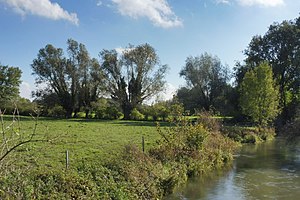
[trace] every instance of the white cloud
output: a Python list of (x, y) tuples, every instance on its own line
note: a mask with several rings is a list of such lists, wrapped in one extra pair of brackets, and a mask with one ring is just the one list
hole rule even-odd
[(122, 55), (127, 49), (127, 48), (118, 47), (116, 48), (115, 49), (118, 54), (118, 55)]
[(53, 3), (49, 0), (0, 0), (0, 1), (5, 3), (10, 7), (16, 12), (24, 16), (27, 14), (37, 15), (43, 17), (54, 20), (66, 20), (76, 25), (80, 24), (79, 23), (79, 20), (76, 13), (70, 13), (62, 8), (60, 6), (58, 3)]
[(237, 0), (239, 4), (243, 5), (244, 6), (249, 6), (258, 5), (268, 7), (274, 7), (284, 5), (284, 0)]
[(164, 91), (161, 92), (149, 99), (144, 102), (149, 105), (153, 104), (157, 102), (163, 101), (170, 100), (174, 97), (172, 96), (175, 95), (178, 88), (177, 88), (173, 85), (170, 83), (166, 83)]
[(149, 19), (153, 24), (160, 27), (167, 28), (178, 27), (183, 25), (182, 20), (177, 17), (174, 13), (169, 5), (166, 0), (112, 0), (112, 2), (116, 5), (118, 10), (122, 15), (131, 17), (136, 19), (140, 17), (145, 17)]
[(162, 98), (165, 100), (169, 100), (173, 98), (173, 95), (175, 95), (177, 90), (177, 88), (173, 85), (170, 83), (166, 83), (166, 87), (164, 92), (161, 93)]
[(241, 5), (242, 6), (254, 6), (256, 5), (266, 7), (273, 7), (280, 6), (284, 5), (284, 0), (216, 0), (216, 3), (219, 4), (219, 3), (224, 4), (229, 4), (234, 1)]
[(217, 2), (216, 0), (217, 4), (221, 3), (222, 4), (230, 4), (230, 0), (217, 0)]
[(20, 96), (24, 98), (32, 100), (31, 91), (32, 93), (33, 89), (31, 85), (27, 82), (25, 82), (23, 81), (20, 86)]

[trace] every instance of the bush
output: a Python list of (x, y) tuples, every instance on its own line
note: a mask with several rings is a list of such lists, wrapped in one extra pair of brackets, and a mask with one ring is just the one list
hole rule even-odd
[(232, 154), (238, 145), (231, 140), (225, 137), (219, 132), (212, 132), (207, 129), (204, 125), (199, 123), (194, 125), (186, 121), (182, 121), (174, 127), (170, 128), (167, 132), (162, 132), (159, 127), (159, 132), (162, 137), (162, 139), (158, 142), (158, 146), (150, 150), (150, 155), (161, 161), (163, 164), (171, 163), (175, 162), (185, 166), (181, 168), (186, 170), (188, 176), (192, 176), (199, 175), (206, 171), (210, 170), (216, 167), (220, 167), (231, 160), (232, 160)]
[(53, 108), (49, 109), (48, 110), (48, 116), (49, 116), (57, 118), (64, 118), (66, 116), (66, 112), (62, 106), (58, 105), (54, 106)]
[(133, 120), (142, 120), (146, 117), (141, 113), (135, 108), (131, 111), (130, 118)]
[(272, 128), (268, 128), (250, 127), (252, 128), (246, 127), (232, 126), (230, 127), (223, 127), (222, 132), (223, 134), (232, 139), (238, 142), (245, 143), (253, 143), (253, 144), (262, 142), (263, 141), (272, 140), (275, 136), (275, 130)]

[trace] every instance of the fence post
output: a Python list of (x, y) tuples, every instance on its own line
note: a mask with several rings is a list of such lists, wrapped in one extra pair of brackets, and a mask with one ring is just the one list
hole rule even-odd
[(69, 165), (69, 153), (67, 149), (66, 151), (66, 169), (68, 169)]
[(144, 154), (145, 148), (144, 136), (142, 136), (142, 150)]

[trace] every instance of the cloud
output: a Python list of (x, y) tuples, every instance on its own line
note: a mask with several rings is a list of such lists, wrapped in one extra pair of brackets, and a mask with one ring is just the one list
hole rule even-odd
[(175, 95), (178, 88), (175, 87), (175, 86), (168, 82), (167, 84), (166, 82), (165, 89), (161, 92), (160, 92), (156, 95), (151, 98), (146, 100), (145, 102), (148, 106), (149, 105), (162, 101), (170, 100), (174, 97), (172, 96)]
[(33, 90), (32, 86), (27, 82), (25, 82), (23, 81), (20, 86), (20, 96), (24, 98), (29, 99), (31, 100), (32, 98), (31, 93)]
[(239, 4), (240, 4), (244, 6), (251, 6), (258, 5), (266, 7), (274, 7), (284, 5), (284, 0), (237, 0)]
[(116, 5), (118, 10), (121, 15), (128, 16), (133, 18), (136, 19), (140, 17), (145, 17), (149, 19), (155, 26), (166, 28), (179, 27), (183, 25), (182, 20), (177, 17), (174, 13), (169, 5), (166, 0), (112, 0), (112, 2)]
[(238, 3), (239, 5), (244, 6), (254, 6), (256, 5), (266, 7), (273, 7), (280, 6), (284, 5), (284, 0), (216, 0), (216, 3), (219, 4), (219, 3), (224, 4), (229, 4), (234, 1)]
[(79, 20), (76, 13), (70, 13), (62, 8), (60, 6), (58, 3), (53, 3), (49, 0), (0, 0), (0, 2), (3, 2), (13, 9), (14, 11), (23, 16), (27, 14), (35, 15), (43, 17), (54, 20), (66, 20), (76, 25), (80, 24), (79, 23)]
[(230, 0), (216, 0), (217, 4), (230, 4)]

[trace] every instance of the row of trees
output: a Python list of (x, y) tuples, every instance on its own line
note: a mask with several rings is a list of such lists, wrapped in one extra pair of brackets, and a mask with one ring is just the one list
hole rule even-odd
[(251, 121), (261, 124), (265, 124), (275, 118), (279, 115), (276, 121), (278, 125), (283, 125), (295, 116), (295, 112), (300, 103), (300, 17), (294, 20), (280, 22), (271, 25), (265, 35), (261, 36), (254, 36), (251, 41), (245, 52), (246, 58), (243, 63), (237, 63), (235, 69), (233, 84), (230, 84), (231, 74), (226, 65), (222, 65), (219, 59), (215, 56), (205, 53), (197, 57), (191, 57), (187, 58), (186, 63), (180, 73), (186, 80), (187, 86), (179, 89), (177, 93), (177, 97), (184, 105), (185, 109), (191, 110), (195, 110), (203, 108), (208, 109), (212, 108), (225, 115), (233, 115), (237, 116), (243, 114), (250, 117)]
[(100, 95), (108, 95), (119, 104), (123, 111), (125, 119), (129, 119), (131, 111), (139, 105), (146, 99), (154, 95), (162, 90), (164, 86), (164, 79), (167, 69), (167, 65), (161, 65), (158, 57), (154, 49), (149, 44), (144, 44), (136, 47), (130, 46), (120, 55), (114, 50), (104, 50), (99, 53), (101, 65), (96, 58), (90, 58), (89, 54), (85, 46), (71, 39), (67, 42), (68, 46), (67, 51), (69, 57), (65, 57), (62, 49), (49, 45), (39, 51), (37, 58), (33, 60), (32, 68), (34, 76), (36, 75), (36, 83), (45, 87), (36, 93), (38, 101), (46, 106), (57, 103), (62, 106), (65, 111), (67, 117), (71, 117), (73, 112), (75, 117), (82, 108), (88, 116), (92, 108), (92, 104), (97, 101)]
[[(279, 114), (277, 122), (283, 124), (294, 117), (300, 99), (300, 17), (296, 19), (271, 25), (265, 35), (253, 37), (245, 52), (246, 58), (243, 63), (237, 63), (233, 74), (227, 65), (223, 65), (218, 57), (207, 53), (195, 57), (191, 56), (187, 58), (185, 64), (179, 74), (186, 80), (186, 86), (179, 89), (173, 101), (183, 105), (185, 110), (192, 114), (202, 109), (212, 110), (221, 115), (248, 116), (254, 122), (261, 124), (266, 124), (274, 119)], [(144, 101), (163, 90), (165, 82), (165, 77), (168, 67), (160, 64), (159, 58), (154, 48), (147, 44), (136, 46), (129, 45), (120, 55), (116, 50), (102, 50), (99, 54), (99, 59), (91, 58), (85, 46), (69, 38), (67, 42), (67, 52), (50, 44), (40, 50), (32, 65), (33, 73), (36, 77), (36, 83), (41, 89), (35, 92), (36, 102), (41, 105), (47, 110), (60, 106), (67, 117), (76, 116), (79, 111), (84, 111), (88, 117), (91, 111), (96, 112), (100, 97), (105, 97), (109, 104), (116, 108), (115, 112), (122, 111), (125, 119), (129, 119), (137, 111), (146, 117), (150, 114), (142, 105)], [(16, 96), (20, 82), (21, 71), (17, 68), (5, 66), (1, 66), (0, 77), (0, 101), (6, 101)], [(157, 107), (161, 105), (170, 105), (166, 103), (158, 103)]]

